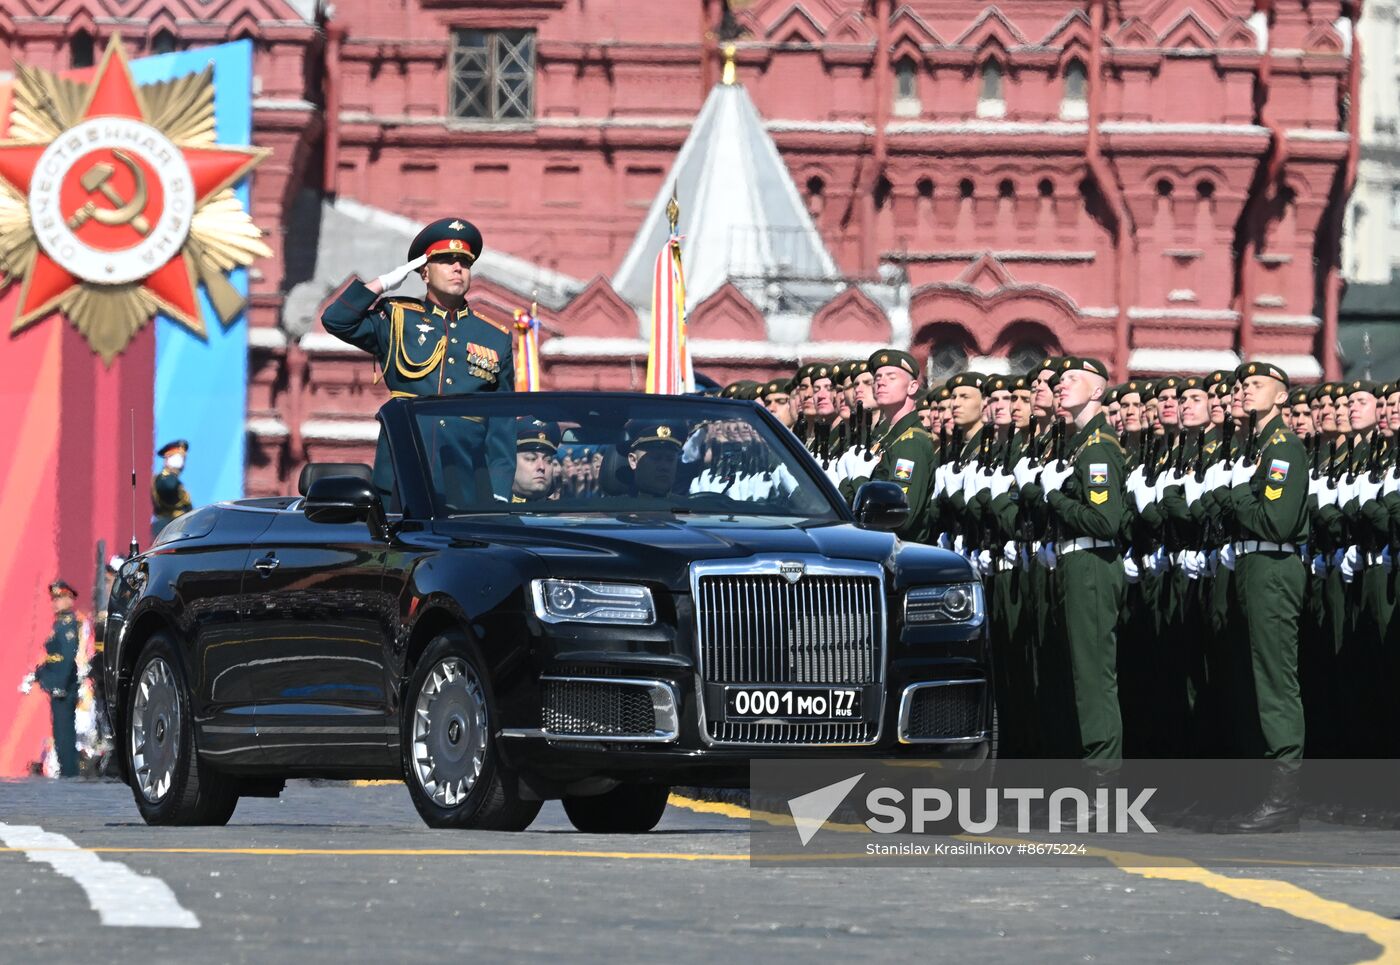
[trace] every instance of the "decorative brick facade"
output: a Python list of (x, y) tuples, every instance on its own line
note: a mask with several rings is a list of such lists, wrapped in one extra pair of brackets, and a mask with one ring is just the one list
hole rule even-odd
[[(1121, 374), (1208, 370), (1242, 357), (1270, 357), (1304, 379), (1333, 374), (1341, 217), (1355, 172), (1353, 27), (1360, 5), (1328, 0), (1130, 0), (1057, 4), (1018, 0), (991, 5), (942, 0), (755, 0), (736, 13), (738, 79), (755, 103), (846, 282), (844, 292), (810, 312), (810, 332), (797, 349), (775, 343), (770, 318), (740, 289), (726, 285), (691, 310), (700, 368), (721, 380), (788, 369), (796, 355), (884, 340), (906, 343), (920, 356), (996, 369), (1046, 349), (1101, 355)], [(114, 0), (16, 0), (0, 11), (0, 71), (13, 59), (67, 68), (74, 34), (121, 31), (137, 54), (164, 29), (185, 45), (247, 35), (257, 42), (256, 142), (275, 150), (255, 179), (253, 211), (276, 252), (254, 279), (248, 486), (251, 493), (285, 491), (304, 459), (365, 458), (368, 419), (384, 396), (365, 357), (331, 344), (312, 320), (345, 277), (392, 268), (374, 238), (327, 238), (326, 206), (339, 199), (418, 221), (460, 213), (482, 227), (488, 249), (522, 259), (515, 273), (481, 271), (473, 299), (499, 318), (540, 289), (544, 324), (581, 351), (543, 351), (545, 386), (637, 386), (642, 312), (610, 288), (613, 277), (719, 72), (722, 0), (336, 0), (333, 21), (293, 0), (118, 2)], [(533, 30), (532, 117), (487, 121), (450, 118), (454, 31)], [(893, 300), (870, 297), (877, 282)]]

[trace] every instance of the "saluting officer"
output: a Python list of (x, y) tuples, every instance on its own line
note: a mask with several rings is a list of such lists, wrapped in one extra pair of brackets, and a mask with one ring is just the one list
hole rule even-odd
[[(328, 332), (374, 355), (377, 365), (376, 381), (382, 376), (392, 397), (442, 396), (515, 389), (510, 326), (475, 314), (467, 302), (472, 267), (482, 252), (482, 236), (475, 226), (461, 218), (443, 218), (428, 224), (411, 242), (406, 263), (365, 284), (356, 278), (323, 313), (322, 322)], [(445, 462), (461, 460), (472, 466), (484, 445), (496, 496), (507, 499), (514, 470), (514, 427), (510, 420), (497, 419), (488, 434), (479, 422), (443, 420), (437, 445)], [(416, 271), (428, 289), (424, 300), (402, 297), (383, 298)], [(392, 484), (383, 439), (376, 460), (376, 482), (385, 493)]]
[(60, 579), (48, 585), (54, 616), (52, 632), (45, 644), (46, 659), (25, 678), (20, 689), (27, 694), (35, 681), (49, 695), (53, 737), (61, 778), (78, 777), (79, 765), (77, 748), (75, 715), (78, 698), (77, 658), (79, 649), (79, 622), (74, 610), (77, 593), (72, 586)]
[(180, 479), (190, 444), (185, 440), (177, 440), (161, 446), (156, 454), (164, 459), (163, 467), (153, 480), (151, 493), (152, 503), (152, 539), (156, 538), (165, 527), (176, 518), (189, 512), (193, 507), (191, 498)]

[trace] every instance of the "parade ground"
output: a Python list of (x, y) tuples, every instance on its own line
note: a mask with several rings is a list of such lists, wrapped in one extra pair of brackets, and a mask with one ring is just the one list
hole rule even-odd
[[(0, 784), (0, 882), (7, 936), (5, 962), (112, 961), (305, 962), (445, 960), (468, 956), (475, 961), (804, 961), (1269, 962), (1354, 963), (1400, 960), (1400, 853), (1395, 832), (1326, 827), (1306, 821), (1300, 834), (1247, 839), (1165, 829), (1153, 848), (1182, 860), (1135, 866), (1130, 855), (1108, 851), (1078, 867), (755, 868), (749, 862), (749, 816), (744, 808), (675, 795), (657, 831), (644, 836), (575, 833), (557, 802), (548, 805), (528, 833), (426, 830), (400, 784), (290, 784), (280, 799), (245, 799), (225, 828), (149, 828), (140, 821), (126, 787), (117, 783), (32, 781)], [(1217, 866), (1225, 851), (1240, 861), (1226, 870)]]

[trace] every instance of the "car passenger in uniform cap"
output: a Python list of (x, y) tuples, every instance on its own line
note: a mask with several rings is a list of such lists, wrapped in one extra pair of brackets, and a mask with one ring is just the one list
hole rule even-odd
[[(514, 391), (511, 325), (475, 314), (467, 301), (472, 267), (482, 252), (482, 236), (475, 226), (461, 218), (443, 218), (429, 224), (415, 237), (408, 250), (408, 261), (365, 284), (356, 278), (324, 312), (321, 321), (328, 332), (374, 356), (377, 382), (382, 377), (393, 398)], [(430, 457), (447, 465), (472, 465), (483, 457), (487, 460), (495, 493), (505, 499), (514, 470), (513, 427), (508, 419), (494, 419), (489, 431), (481, 422), (446, 419), (432, 442)], [(383, 495), (393, 489), (387, 449), (382, 442), (375, 461), (375, 482)], [(424, 299), (387, 296), (416, 272), (428, 288)]]
[(193, 509), (191, 497), (180, 479), (190, 444), (184, 439), (166, 443), (155, 453), (164, 459), (164, 464), (160, 472), (153, 479), (151, 492), (152, 506), (152, 538), (155, 539), (170, 522)]
[(634, 495), (666, 496), (672, 493), (675, 485), (682, 447), (685, 441), (683, 428), (668, 423), (634, 422), (627, 429), (627, 461), (632, 475)]
[(520, 419), (517, 424), (517, 447), (516, 468), (512, 488), (511, 503), (525, 503), (548, 498), (554, 487), (552, 462), (558, 450), (560, 439), (560, 432), (557, 424), (531, 419)]

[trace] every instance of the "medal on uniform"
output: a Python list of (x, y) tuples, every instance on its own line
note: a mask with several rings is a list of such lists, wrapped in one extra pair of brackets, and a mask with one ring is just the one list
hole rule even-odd
[(417, 344), (421, 346), (425, 344), (427, 339), (427, 335), (432, 329), (431, 324), (421, 323), (417, 326), (419, 333)]

